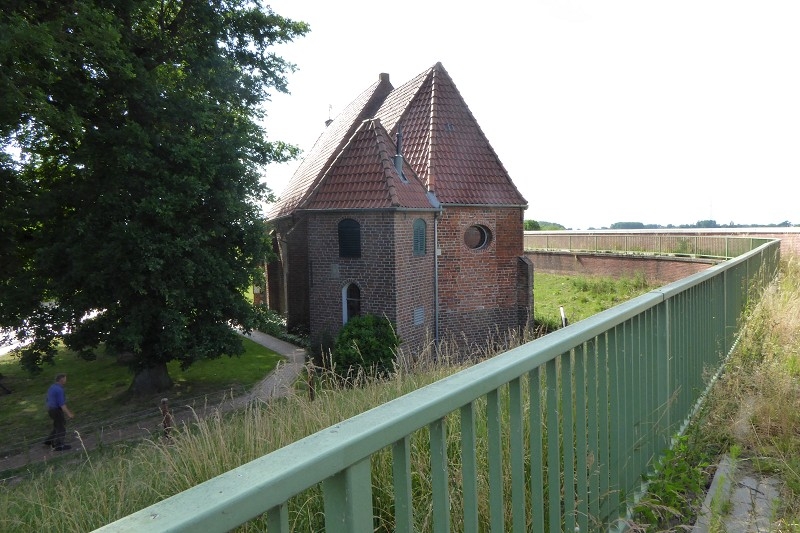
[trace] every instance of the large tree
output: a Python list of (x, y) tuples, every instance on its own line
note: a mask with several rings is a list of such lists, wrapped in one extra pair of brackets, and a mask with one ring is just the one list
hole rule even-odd
[(297, 154), (293, 147), (267, 140), (263, 126), (263, 106), (271, 91), (286, 91), (286, 76), (295, 67), (273, 53), (273, 46), (306, 34), (308, 25), (281, 17), (256, 0), (6, 0), (0, 18), (0, 251), (0, 325), (29, 343), (21, 354), (22, 365), (34, 370), (52, 359), (57, 339), (89, 359), (99, 344), (131, 354), (134, 393), (165, 389), (172, 384), (165, 363), (177, 359), (185, 367), (200, 358), (239, 354), (243, 345), (232, 327), (251, 328), (253, 310), (242, 294), (269, 251), (259, 206), (272, 194), (261, 182), (260, 170), (266, 163), (284, 161)]

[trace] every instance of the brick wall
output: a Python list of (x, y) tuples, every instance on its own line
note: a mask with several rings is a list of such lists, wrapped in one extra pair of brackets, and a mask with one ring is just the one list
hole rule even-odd
[[(361, 292), (361, 314), (373, 314), (386, 317), (394, 323), (405, 347), (421, 343), (432, 332), (434, 316), (433, 301), (433, 214), (378, 211), (315, 214), (309, 218), (309, 248), (311, 259), (310, 280), (310, 322), (313, 346), (329, 347), (343, 324), (342, 294), (344, 288), (351, 283), (357, 284)], [(361, 229), (361, 258), (339, 258), (337, 226), (341, 219), (351, 218), (359, 222)], [(418, 256), (413, 255), (413, 222), (418, 217), (426, 221), (426, 254)], [(415, 311), (422, 322), (415, 325)]]
[[(309, 228), (309, 253), (312, 258), (310, 272), (311, 342), (313, 347), (329, 348), (343, 323), (343, 306), (342, 289), (351, 283), (355, 283), (360, 289), (362, 314), (378, 311), (394, 321), (391, 289), (394, 285), (394, 275), (390, 266), (394, 260), (394, 246), (391, 220), (376, 213), (347, 214), (333, 212), (310, 215)], [(339, 258), (338, 223), (345, 218), (351, 218), (359, 222), (361, 230), (361, 258)]]
[(267, 272), (268, 304), (270, 308), (286, 315), (288, 331), (292, 331), (296, 328), (306, 328), (309, 322), (309, 302), (307, 297), (308, 285), (308, 248), (307, 244), (308, 224), (303, 217), (295, 219), (285, 219), (277, 222), (274, 226), (275, 234), (273, 242), (274, 250), (278, 257), (278, 262), (268, 265)]
[[(442, 338), (452, 337), (465, 340), (470, 343), (484, 343), (489, 333), (504, 332), (519, 325), (519, 293), (518, 289), (520, 272), (519, 259), (523, 251), (522, 212), (517, 208), (468, 207), (446, 207), (439, 223), (439, 241), (441, 252), (439, 261), (440, 334)], [(471, 249), (465, 244), (464, 235), (467, 228), (473, 225), (485, 226), (491, 232), (491, 240), (487, 246), (478, 250)]]
[(619, 254), (605, 254), (599, 255), (583, 253), (538, 251), (524, 253), (531, 260), (537, 273), (595, 275), (613, 277), (632, 276), (641, 273), (649, 283), (660, 284), (669, 283), (706, 269), (715, 263), (713, 260), (703, 259), (680, 258), (664, 256), (655, 257)]
[[(434, 277), (435, 260), (434, 237), (434, 214), (430, 212), (404, 212), (395, 214), (395, 255), (397, 266), (397, 276), (396, 327), (404, 348), (411, 352), (417, 352), (429, 340), (433, 338), (435, 322)], [(415, 256), (413, 248), (413, 224), (416, 219), (422, 219), (426, 224), (425, 254)]]
[[(534, 263), (536, 272), (567, 274), (605, 275), (615, 277), (623, 275), (632, 275), (637, 272), (643, 273), (648, 281), (655, 283), (670, 283), (704, 269), (714, 263), (710, 260), (681, 257), (661, 257), (635, 256), (620, 254), (606, 254), (598, 255), (560, 251), (537, 251), (525, 253)], [(653, 235), (673, 235), (679, 237), (703, 236), (714, 237), (730, 236), (760, 238), (775, 238), (781, 240), (781, 256), (785, 258), (794, 255), (800, 255), (800, 228), (717, 228), (706, 230), (691, 230), (687, 229), (671, 230), (603, 231), (535, 232), (536, 236), (547, 234), (558, 238), (571, 236), (572, 242), (579, 246), (585, 245), (603, 247), (602, 237), (606, 235), (616, 242), (622, 234), (626, 237), (629, 246), (635, 247), (637, 236), (649, 241)]]

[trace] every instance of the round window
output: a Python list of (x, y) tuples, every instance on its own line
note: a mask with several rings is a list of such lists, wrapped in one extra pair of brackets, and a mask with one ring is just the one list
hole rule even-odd
[(464, 235), (464, 242), (467, 247), (471, 249), (480, 249), (485, 247), (490, 243), (491, 234), (488, 228), (480, 225), (474, 225), (467, 228)]

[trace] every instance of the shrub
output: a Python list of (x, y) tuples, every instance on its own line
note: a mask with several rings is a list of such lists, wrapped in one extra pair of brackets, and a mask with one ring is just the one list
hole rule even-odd
[(392, 324), (387, 318), (368, 314), (351, 318), (342, 328), (336, 338), (332, 355), (333, 368), (339, 375), (347, 377), (352, 375), (362, 369), (372, 370), (376, 375), (385, 375), (390, 373), (393, 367), (396, 350), (401, 342)]
[(285, 317), (275, 311), (270, 309), (265, 305), (257, 305), (254, 307), (255, 313), (255, 321), (254, 326), (256, 330), (267, 334), (298, 346), (308, 346), (307, 335), (287, 332)]

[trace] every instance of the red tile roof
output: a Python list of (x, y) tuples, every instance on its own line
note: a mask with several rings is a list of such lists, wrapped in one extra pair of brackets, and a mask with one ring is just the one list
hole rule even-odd
[(309, 196), (301, 208), (310, 210), (333, 209), (409, 208), (432, 208), (426, 195), (427, 191), (408, 164), (404, 164), (403, 179), (398, 173), (394, 165), (394, 146), (385, 130), (377, 119), (372, 119), (363, 122), (342, 150), (323, 178)]
[[(518, 191), (449, 75), (441, 64), (437, 64), (391, 93), (376, 114), (390, 134), (394, 134), (399, 124), (403, 133), (403, 152), (420, 177), (444, 204), (471, 204), (526, 205), (526, 201)], [(402, 106), (404, 110), (401, 115), (396, 109)]]
[(366, 118), (370, 117), (392, 89), (388, 75), (381, 74), (378, 81), (374, 83), (362, 93), (337, 116), (325, 129), (293, 175), (277, 203), (273, 205), (267, 216), (270, 220), (289, 215), (303, 203), (322, 177), (329, 166), (330, 161), (335, 157), (343, 145), (351, 136), (356, 127)]
[[(268, 217), (274, 219), (286, 216), (298, 209), (330, 209), (398, 207), (432, 207), (429, 201), (422, 202), (426, 187), (444, 204), (493, 205), (523, 206), (528, 204), (517, 189), (443, 66), (439, 63), (392, 91), (387, 75), (383, 75), (342, 112), (328, 127), (303, 161)], [(392, 164), (395, 145), (392, 139), (400, 128), (402, 135), (402, 149), (410, 187), (404, 187)], [(363, 121), (374, 116), (378, 121)]]

